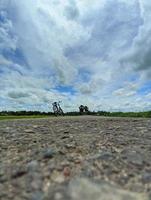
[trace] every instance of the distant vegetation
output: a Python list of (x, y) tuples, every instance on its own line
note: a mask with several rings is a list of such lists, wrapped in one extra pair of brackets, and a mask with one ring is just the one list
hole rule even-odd
[[(54, 116), (54, 113), (50, 112), (46, 112), (32, 111), (15, 111), (17, 112), (11, 111), (3, 111), (1, 112), (0, 113), (0, 119), (4, 119), (25, 118), (38, 118), (45, 117)], [(151, 118), (151, 111), (141, 112), (108, 112), (104, 111), (92, 112), (89, 111), (88, 113), (87, 111), (86, 115), (103, 116), (114, 117), (138, 117), (147, 118)], [(63, 114), (65, 115), (63, 116), (74, 116), (85, 115), (85, 114), (86, 113), (73, 112), (68, 112)]]
[[(103, 111), (100, 111), (96, 112), (88, 112), (87, 115), (94, 115), (99, 116), (114, 117), (134, 117), (151, 118), (151, 111), (141, 112), (109, 112)], [(66, 113), (66, 115), (71, 116), (81, 115), (80, 114), (79, 112), (68, 112), (70, 113)]]
[(51, 112), (47, 112), (33, 111), (1, 111), (0, 114), (0, 116), (11, 116), (9, 115), (16, 116), (26, 116), (24, 115), (28, 116), (37, 115), (42, 115), (40, 116), (44, 115), (48, 115), (47, 116), (51, 115), (55, 115)]
[(97, 114), (101, 116), (105, 116), (118, 117), (138, 117), (147, 118), (151, 118), (151, 111), (137, 112), (111, 112), (99, 111)]
[(49, 113), (36, 111), (15, 111), (17, 112), (11, 111), (4, 111), (0, 112), (0, 120), (9, 119), (20, 119), (24, 118), (22, 119), (27, 118), (42, 118), (50, 116), (53, 116), (54, 114), (50, 112)]

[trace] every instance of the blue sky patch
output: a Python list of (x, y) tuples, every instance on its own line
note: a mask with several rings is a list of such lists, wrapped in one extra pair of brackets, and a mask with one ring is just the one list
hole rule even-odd
[(141, 88), (139, 88), (137, 92), (138, 92), (139, 95), (145, 95), (151, 92), (151, 81), (148, 81), (148, 82), (144, 84)]
[(11, 61), (20, 65), (23, 65), (27, 67), (28, 65), (22, 51), (18, 48), (14, 51), (15, 50), (5, 50), (7, 49), (3, 50), (3, 55), (6, 59), (11, 60)]
[(55, 88), (58, 92), (63, 93), (71, 93), (69, 94), (74, 95), (76, 93), (75, 89), (71, 86), (59, 86)]
[(91, 74), (88, 70), (82, 69), (80, 69), (79, 72), (79, 78), (84, 82), (89, 82), (91, 78)]

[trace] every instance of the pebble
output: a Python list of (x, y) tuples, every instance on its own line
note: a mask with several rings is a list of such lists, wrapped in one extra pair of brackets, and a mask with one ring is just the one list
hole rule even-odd
[(51, 159), (55, 156), (56, 152), (52, 149), (45, 149), (43, 152), (43, 158), (47, 159)]
[(102, 160), (106, 161), (114, 159), (114, 155), (112, 153), (105, 151), (101, 151), (101, 152), (91, 157), (90, 158), (90, 159), (95, 160)]
[(71, 174), (71, 169), (69, 167), (65, 167), (63, 170), (63, 174), (65, 177), (69, 177)]
[(60, 184), (64, 182), (65, 180), (65, 178), (62, 173), (55, 170), (54, 170), (51, 176), (51, 180), (55, 182)]
[(54, 196), (55, 200), (60, 200), (64, 197), (63, 196), (61, 193), (57, 192)]
[(70, 132), (68, 131), (64, 131), (65, 134), (68, 134)]
[(62, 139), (66, 139), (71, 137), (69, 135), (65, 135), (60, 138)]
[(30, 199), (33, 200), (44, 200), (44, 196), (43, 192), (39, 191), (34, 191), (36, 192), (33, 192)]
[(142, 176), (142, 181), (144, 184), (149, 183), (151, 183), (151, 173), (144, 173)]
[(67, 144), (64, 146), (68, 149), (76, 148), (75, 144)]
[(34, 172), (38, 170), (39, 169), (39, 165), (38, 161), (34, 160), (32, 161), (27, 164), (27, 168), (29, 172)]
[(33, 128), (38, 128), (38, 125), (34, 125)]
[(24, 168), (15, 167), (17, 168), (15, 169), (13, 169), (11, 177), (14, 178), (18, 178), (26, 174), (27, 172), (28, 171)]
[(71, 200), (149, 200), (148, 196), (145, 194), (141, 193), (137, 193), (124, 190), (123, 190), (119, 188), (115, 185), (106, 183), (108, 182), (99, 182), (99, 184), (94, 183), (87, 179), (83, 178), (84, 179), (79, 179), (71, 181), (69, 185), (69, 189), (68, 193), (70, 194), (71, 198)]
[(35, 132), (31, 129), (27, 129), (23, 131), (26, 133), (33, 133)]
[(143, 158), (140, 152), (138, 152), (132, 149), (128, 150), (130, 149), (126, 149), (121, 152), (123, 160), (124, 159), (125, 159), (130, 163), (134, 164), (135, 165), (142, 166), (143, 164)]

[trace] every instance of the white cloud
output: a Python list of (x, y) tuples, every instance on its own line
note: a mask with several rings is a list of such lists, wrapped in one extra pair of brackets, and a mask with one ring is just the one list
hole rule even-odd
[(137, 95), (136, 94), (139, 87), (138, 84), (134, 83), (129, 83), (127, 84), (126, 85), (126, 86), (122, 88), (118, 89), (113, 92), (114, 95), (126, 97)]
[(16, 48), (16, 37), (14, 36), (12, 36), (12, 30), (13, 26), (11, 20), (10, 21), (7, 17), (7, 13), (4, 11), (0, 11), (0, 15), (2, 19), (2, 23), (0, 20), (0, 53), (2, 53), (2, 51), (7, 50), (15, 50)]
[(151, 61), (150, 57), (151, 49), (151, 41), (150, 37), (151, 31), (151, 26), (150, 22), (151, 18), (150, 10), (151, 8), (151, 4), (149, 1), (145, 0), (140, 0), (141, 13), (143, 20), (143, 22), (139, 29), (139, 32), (133, 43), (133, 45), (123, 60), (126, 64), (127, 65), (132, 67), (130, 68), (132, 68), (137, 71), (141, 71), (141, 77), (146, 80), (146, 78), (149, 79), (151, 78)]

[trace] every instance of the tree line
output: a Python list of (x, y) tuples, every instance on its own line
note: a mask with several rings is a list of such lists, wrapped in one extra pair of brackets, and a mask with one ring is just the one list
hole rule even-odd
[[(136, 117), (151, 118), (151, 111), (139, 112), (113, 112), (101, 111), (95, 112), (89, 111), (85, 113), (86, 112), (81, 113), (76, 111), (74, 112), (68, 112), (64, 113), (64, 116), (71, 116), (88, 115), (100, 116), (119, 117)], [(34, 115), (37, 116), (35, 115), (48, 116), (54, 116), (54, 113), (52, 112), (48, 112), (32, 111), (1, 111), (0, 114), (0, 116), (30, 116)]]

